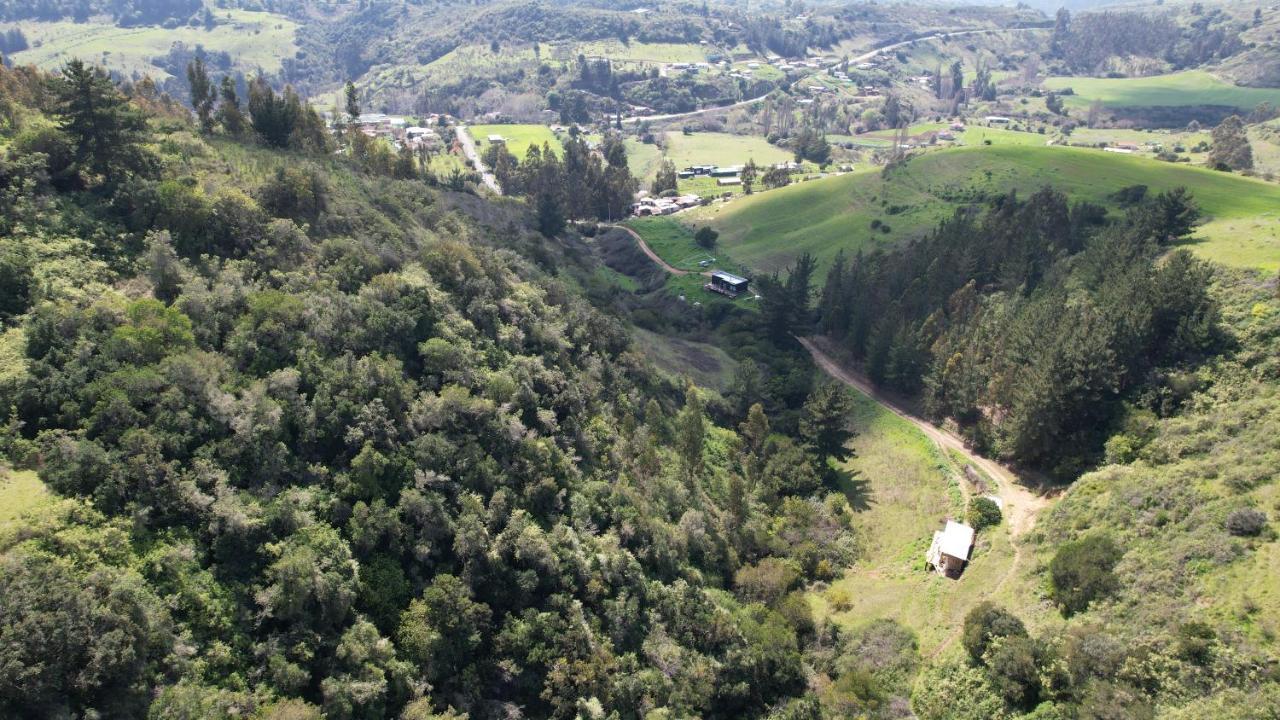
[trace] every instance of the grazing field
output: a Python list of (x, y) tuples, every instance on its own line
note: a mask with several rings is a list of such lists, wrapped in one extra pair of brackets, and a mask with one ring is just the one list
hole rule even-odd
[(793, 159), (792, 153), (769, 144), (763, 137), (710, 132), (685, 135), (678, 131), (666, 132), (667, 149), (666, 154), (678, 168), (702, 164), (727, 166), (745, 164), (750, 158), (760, 165), (785, 162)]
[(828, 617), (845, 627), (855, 627), (872, 618), (890, 618), (912, 629), (919, 638), (921, 653), (927, 657), (953, 637), (970, 607), (996, 590), (1015, 559), (1005, 524), (980, 533), (970, 564), (958, 580), (946, 579), (924, 569), (924, 557), (934, 531), (942, 528), (947, 518), (961, 517), (965, 504), (959, 484), (959, 468), (914, 426), (863, 395), (856, 393), (852, 424), (858, 433), (851, 443), (856, 454), (844, 467), (852, 474), (844, 489), (851, 505), (859, 511), (855, 521), (859, 529), (861, 559), (826, 590), (810, 593), (810, 603), (819, 617)]
[(661, 152), (655, 144), (646, 144), (631, 138), (625, 138), (624, 143), (629, 168), (633, 175), (641, 181), (643, 187), (651, 181), (656, 173), (661, 160)]
[(649, 247), (669, 264), (678, 269), (690, 271), (699, 271), (705, 269), (697, 263), (711, 259), (716, 259), (715, 250), (709, 251), (697, 245), (693, 238), (694, 229), (670, 217), (645, 217), (628, 220), (625, 224), (642, 236)]
[(502, 124), (500, 125), (475, 125), (469, 127), (469, 132), (477, 144), (478, 150), (483, 154), (488, 144), (487, 136), (492, 135), (501, 135), (504, 139), (508, 149), (522, 162), (529, 147), (534, 144), (541, 146), (547, 142), (558, 154), (562, 148), (560, 141), (548, 126), (535, 124)]
[(246, 72), (260, 68), (269, 72), (279, 71), (282, 58), (292, 57), (297, 50), (294, 40), (296, 24), (283, 16), (265, 12), (217, 9), (215, 13), (218, 23), (212, 30), (187, 26), (168, 29), (155, 26), (122, 28), (105, 22), (76, 23), (69, 21), (45, 22), (0, 23), (0, 32), (19, 26), (31, 45), (31, 49), (13, 54), (11, 58), (15, 64), (33, 64), (48, 69), (56, 69), (74, 57), (99, 63), (128, 77), (147, 74), (160, 81), (171, 76), (152, 61), (166, 55), (175, 43), (183, 43), (191, 48), (201, 44), (207, 51), (229, 53), (236, 67)]
[(1073, 108), (1085, 108), (1095, 101), (1101, 101), (1105, 106), (1118, 107), (1219, 105), (1249, 110), (1262, 102), (1280, 103), (1280, 88), (1253, 88), (1236, 86), (1203, 71), (1194, 70), (1148, 77), (1118, 79), (1056, 76), (1045, 79), (1044, 86), (1052, 91), (1070, 87), (1075, 94), (1062, 97), (1066, 106)]
[(794, 185), (725, 204), (700, 208), (680, 216), (685, 223), (710, 223), (721, 232), (720, 244), (738, 260), (762, 271), (782, 268), (805, 250), (827, 263), (841, 248), (847, 252), (913, 237), (928, 231), (959, 205), (971, 201), (970, 188), (993, 194), (1015, 189), (1024, 195), (1046, 184), (1060, 189), (1076, 199), (1111, 205), (1111, 194), (1127, 185), (1146, 184), (1154, 193), (1185, 185), (1194, 195), (1207, 216), (1190, 246), (1200, 255), (1229, 265), (1274, 271), (1280, 268), (1280, 185), (1234, 175), (1090, 149), (996, 145), (957, 148), (922, 154), (884, 178), (879, 168), (861, 167), (843, 176)]

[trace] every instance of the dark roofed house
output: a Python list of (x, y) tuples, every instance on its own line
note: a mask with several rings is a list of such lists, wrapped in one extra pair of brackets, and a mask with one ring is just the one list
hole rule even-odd
[(735, 298), (748, 290), (749, 280), (720, 270), (711, 272), (710, 281), (703, 287), (710, 291), (719, 293), (731, 298)]

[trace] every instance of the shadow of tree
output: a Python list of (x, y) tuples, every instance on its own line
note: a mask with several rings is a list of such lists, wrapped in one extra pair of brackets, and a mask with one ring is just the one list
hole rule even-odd
[(844, 494), (851, 508), (857, 512), (863, 512), (869, 510), (873, 501), (871, 493), (869, 480), (854, 471), (847, 468), (835, 466), (829, 463), (827, 470), (827, 481), (829, 486), (833, 487)]

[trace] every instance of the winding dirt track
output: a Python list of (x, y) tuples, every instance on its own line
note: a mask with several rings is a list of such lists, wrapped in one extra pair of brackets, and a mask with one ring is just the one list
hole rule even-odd
[(1004, 504), (1003, 512), (1014, 540), (1033, 527), (1037, 516), (1049, 503), (1048, 499), (1022, 484), (1017, 474), (1005, 466), (970, 450), (960, 437), (921, 418), (898, 401), (875, 388), (868, 379), (837, 362), (823, 351), (812, 338), (799, 338), (799, 342), (806, 348), (820, 368), (833, 378), (863, 393), (895, 414), (910, 422), (944, 450), (954, 450), (993, 479), (998, 486), (998, 493)]
[[(1018, 475), (1005, 466), (975, 453), (966, 446), (960, 437), (921, 418), (894, 398), (876, 389), (868, 379), (855, 371), (840, 364), (820, 349), (816, 340), (809, 338), (797, 338), (811, 355), (818, 366), (831, 377), (863, 393), (895, 414), (911, 423), (944, 450), (954, 450), (975, 466), (981, 468), (998, 486), (998, 494), (1003, 502), (1003, 513), (1009, 531), (1014, 554), (1013, 561), (997, 582), (983, 593), (984, 598), (995, 597), (1022, 568), (1027, 559), (1020, 539), (1023, 534), (1033, 528), (1039, 514), (1052, 503), (1049, 495), (1035, 492), (1022, 483)], [(958, 639), (962, 629), (958, 627), (926, 657), (932, 659)]]

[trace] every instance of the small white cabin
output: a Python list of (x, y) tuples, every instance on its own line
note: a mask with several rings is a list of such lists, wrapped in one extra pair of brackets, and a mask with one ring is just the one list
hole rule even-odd
[(955, 577), (959, 575), (968, 561), (975, 539), (975, 530), (966, 524), (948, 520), (944, 530), (934, 532), (932, 543), (926, 555), (926, 560), (929, 567), (941, 575)]

